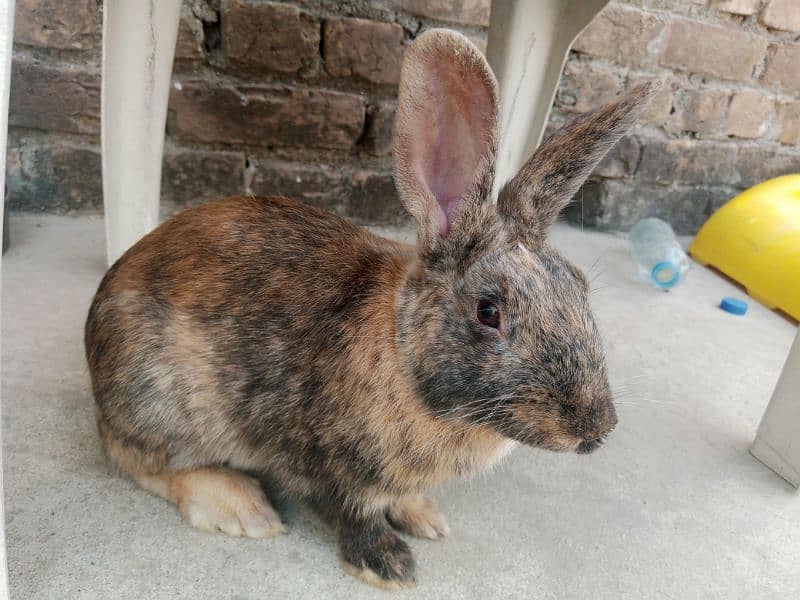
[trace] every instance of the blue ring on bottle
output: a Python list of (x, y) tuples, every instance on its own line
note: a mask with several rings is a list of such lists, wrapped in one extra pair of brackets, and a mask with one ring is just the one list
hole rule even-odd
[[(656, 264), (651, 271), (651, 279), (657, 286), (663, 289), (669, 289), (675, 286), (678, 282), (680, 278), (680, 271), (677, 265), (670, 261), (663, 261)], [(662, 279), (658, 276), (666, 271), (672, 271), (672, 277), (668, 279)]]

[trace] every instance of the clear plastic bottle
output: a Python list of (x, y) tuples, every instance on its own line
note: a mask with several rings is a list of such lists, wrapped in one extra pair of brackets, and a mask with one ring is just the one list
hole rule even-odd
[(637, 266), (639, 278), (644, 282), (657, 288), (667, 290), (673, 288), (684, 279), (689, 267), (689, 261), (687, 256), (680, 246), (670, 225), (658, 218), (648, 218), (640, 221), (631, 229), (628, 236), (634, 260)]

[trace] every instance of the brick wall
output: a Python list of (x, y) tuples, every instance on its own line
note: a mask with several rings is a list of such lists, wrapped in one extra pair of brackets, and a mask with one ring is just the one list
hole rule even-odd
[[(261, 0), (184, 0), (169, 107), (162, 186), (163, 201), (168, 211), (236, 193), (281, 193), (365, 219), (388, 222), (404, 219), (391, 179), (391, 132), (403, 47), (422, 30), (442, 25), (460, 30), (485, 49), (490, 0), (393, 0), (369, 1), (301, 0), (280, 3)], [(99, 0), (17, 0), (8, 159), (8, 181), (12, 208), (66, 213), (102, 210), (99, 135), (101, 8)]]
[[(402, 47), (421, 31), (432, 26), (454, 26), (485, 47), (489, 0), (377, 0), (267, 2), (263, 0), (184, 0), (168, 118), (162, 192), (169, 210), (240, 192), (287, 194), (363, 219), (388, 222), (404, 218), (396, 198), (390, 172), (390, 139)], [(631, 0), (613, 2), (576, 43), (562, 76), (550, 126), (605, 101), (636, 81), (658, 75), (669, 83), (649, 109), (645, 122), (612, 151), (581, 192), (569, 217), (600, 228), (625, 229), (642, 216), (657, 215), (669, 220), (682, 232), (693, 232), (714, 209), (741, 189), (772, 176), (800, 169), (800, 20), (799, 0)], [(64, 212), (101, 210), (99, 123), (100, 10), (97, 0), (18, 0), (9, 134), (8, 181), (13, 209)]]
[(589, 226), (622, 231), (644, 216), (661, 216), (683, 233), (694, 233), (710, 214), (739, 191), (768, 178), (800, 170), (800, 0), (627, 0), (612, 2), (575, 43), (559, 87), (550, 126), (601, 103), (642, 78), (655, 76), (665, 79), (669, 85), (650, 106), (643, 124), (617, 145), (581, 191), (568, 216)]

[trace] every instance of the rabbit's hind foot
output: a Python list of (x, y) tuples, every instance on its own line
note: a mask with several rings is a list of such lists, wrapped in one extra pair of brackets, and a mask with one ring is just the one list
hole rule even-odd
[(279, 516), (265, 495), (257, 479), (229, 468), (212, 466), (175, 470), (169, 470), (169, 458), (164, 448), (149, 448), (132, 440), (120, 440), (102, 419), (98, 418), (101, 439), (108, 455), (114, 465), (147, 490), (176, 504), (184, 519), (192, 526), (208, 531), (221, 531), (230, 535), (258, 538), (266, 538), (285, 532), (285, 528)]
[(160, 473), (135, 478), (142, 486), (175, 503), (185, 520), (194, 527), (211, 532), (220, 531), (230, 535), (257, 538), (267, 538), (285, 532), (285, 528), (279, 516), (265, 495), (256, 479), (231, 469), (219, 467), (204, 467), (195, 469)]

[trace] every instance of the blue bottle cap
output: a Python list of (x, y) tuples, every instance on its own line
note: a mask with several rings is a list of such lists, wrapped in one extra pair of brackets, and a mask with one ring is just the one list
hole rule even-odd
[(675, 286), (678, 282), (680, 278), (680, 271), (678, 266), (674, 263), (670, 261), (663, 261), (656, 264), (651, 271), (651, 278), (655, 285), (663, 289), (669, 289)]
[(749, 305), (745, 301), (730, 297), (724, 297), (719, 305), (721, 309), (729, 313), (737, 315), (742, 315), (746, 314)]

